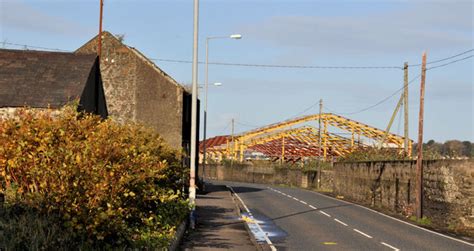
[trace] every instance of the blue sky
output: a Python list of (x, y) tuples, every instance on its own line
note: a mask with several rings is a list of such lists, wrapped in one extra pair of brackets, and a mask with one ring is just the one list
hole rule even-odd
[[(428, 61), (444, 58), (473, 48), (473, 1), (289, 1), (240, 0), (236, 1), (200, 0), (200, 60), (204, 60), (204, 41), (207, 36), (242, 34), (242, 40), (223, 39), (210, 41), (210, 61), (235, 63), (340, 66), (402, 66), (405, 61), (414, 64), (420, 63), (423, 50), (428, 51)], [(322, 98), (329, 109), (341, 113), (351, 113), (374, 104), (395, 92), (403, 83), (403, 71), (396, 69), (293, 69), (219, 66), (211, 65), (209, 69), (210, 82), (223, 82), (222, 86), (209, 88), (208, 135), (229, 134), (231, 117), (236, 119), (236, 132), (252, 129), (252, 127), (282, 121), (302, 112)], [(151, 58), (188, 60), (192, 59), (192, 38), (193, 4), (191, 0), (105, 0), (104, 29), (116, 34), (125, 34), (125, 42)], [(67, 1), (63, 0), (0, 0), (0, 41), (69, 50), (74, 50), (98, 33), (98, 0)], [(442, 141), (453, 139), (474, 141), (473, 92), (473, 60), (471, 59), (428, 71), (426, 86), (424, 139)], [(386, 127), (399, 96), (395, 96), (377, 107), (347, 117), (381, 128)], [(191, 64), (156, 61), (158, 65), (180, 83), (187, 84), (191, 83)], [(410, 137), (416, 140), (420, 81), (416, 80), (410, 86)], [(391, 132), (402, 133), (403, 128), (397, 117)], [(410, 80), (420, 73), (420, 67), (411, 67), (409, 72)], [(204, 66), (200, 66), (199, 79), (204, 84)], [(318, 113), (317, 104), (303, 114)]]

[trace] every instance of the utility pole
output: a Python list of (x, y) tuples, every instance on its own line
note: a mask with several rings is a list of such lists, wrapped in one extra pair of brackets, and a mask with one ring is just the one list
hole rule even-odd
[(100, 15), (99, 26), (98, 43), (98, 48), (97, 52), (99, 59), (99, 61), (101, 56), (102, 42), (102, 32), (103, 14), (103, 0), (100, 0)]
[(283, 165), (285, 156), (285, 136), (283, 136), (282, 139), (282, 146), (281, 155), (280, 164)]
[(317, 187), (320, 188), (321, 188), (321, 164), (320, 162), (322, 161), (321, 154), (322, 134), (321, 136), (321, 123), (322, 115), (323, 103), (323, 99), (320, 99), (319, 106), (319, 117), (318, 121), (319, 125), (318, 132), (318, 152), (319, 162), (317, 163), (318, 167), (317, 176)]
[(234, 118), (232, 118), (231, 123), (231, 141), (232, 145), (231, 147), (232, 151), (231, 162), (231, 167), (233, 166), (233, 162), (235, 155), (235, 150), (234, 133)]
[[(192, 100), (191, 123), (191, 140), (190, 169), (189, 192), (189, 202), (191, 207), (194, 208), (195, 203), (196, 193), (195, 179), (196, 165), (197, 141), (197, 107), (198, 85), (198, 37), (199, 5), (199, 0), (194, 0), (194, 9), (193, 32), (193, 51), (192, 74)], [(190, 213), (190, 226), (193, 230), (195, 227), (194, 209)]]
[(404, 117), (404, 146), (405, 156), (411, 156), (409, 144), (409, 124), (408, 119), (409, 121), (408, 101), (408, 62), (404, 62), (404, 91), (403, 95)]
[(423, 217), (423, 167), (422, 163), (423, 157), (423, 126), (424, 104), (425, 85), (426, 71), (426, 52), (424, 52), (422, 58), (422, 70), (421, 74), (420, 97), (420, 105), (419, 116), (418, 139), (418, 143), (417, 148), (418, 156), (416, 164), (416, 215), (419, 220)]
[(384, 134), (379, 144), (378, 149), (382, 149), (385, 142), (387, 138), (390, 131), (392, 125), (396, 116), (397, 115), (401, 105), (404, 98), (404, 94), (402, 94), (398, 102), (394, 111), (388, 124)]

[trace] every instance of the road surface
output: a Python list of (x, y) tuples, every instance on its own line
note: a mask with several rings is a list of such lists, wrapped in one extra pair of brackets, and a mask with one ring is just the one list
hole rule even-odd
[(364, 207), (332, 198), (315, 192), (301, 189), (254, 184), (215, 181), (216, 184), (224, 184), (232, 188), (247, 207), (256, 221), (264, 232), (268, 233), (268, 238), (277, 250), (465, 250), (474, 251), (474, 245), (464, 240), (460, 240), (424, 229), (418, 227), (384, 215)]

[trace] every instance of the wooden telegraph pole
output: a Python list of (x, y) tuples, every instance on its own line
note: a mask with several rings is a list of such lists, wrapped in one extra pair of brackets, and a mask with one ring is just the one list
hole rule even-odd
[(426, 71), (426, 52), (424, 52), (422, 58), (421, 86), (420, 87), (420, 104), (419, 117), (418, 140), (417, 151), (418, 155), (416, 169), (416, 215), (419, 220), (423, 217), (422, 207), (423, 209), (423, 167), (422, 163), (423, 157), (423, 126), (424, 104), (425, 85)]
[(409, 125), (408, 118), (409, 120), (408, 101), (408, 62), (404, 62), (404, 91), (403, 96), (404, 116), (404, 146), (405, 156), (411, 156), (409, 144)]
[(317, 176), (317, 188), (321, 188), (321, 164), (322, 160), (321, 155), (321, 146), (322, 142), (321, 127), (321, 120), (323, 105), (323, 99), (320, 99), (319, 106), (319, 117), (318, 121), (319, 125), (318, 132), (318, 152), (319, 162), (317, 163), (318, 167)]
[(99, 26), (98, 43), (98, 48), (97, 53), (100, 60), (101, 55), (102, 43), (102, 32), (103, 14), (103, 0), (100, 0), (100, 13)]
[(232, 118), (231, 123), (231, 142), (232, 146), (231, 147), (232, 151), (231, 162), (231, 167), (233, 167), (233, 163), (235, 155), (235, 150), (234, 133), (234, 118)]

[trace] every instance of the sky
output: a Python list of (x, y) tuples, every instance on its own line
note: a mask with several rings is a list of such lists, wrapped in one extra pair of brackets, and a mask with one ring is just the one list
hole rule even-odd
[[(242, 34), (242, 40), (216, 39), (210, 41), (208, 61), (229, 63), (316, 66), (391, 66), (402, 67), (404, 62), (414, 65), (420, 64), (423, 51), (427, 52), (427, 62), (449, 57), (474, 48), (474, 1), (464, 0), (359, 1), (247, 0), (201, 0), (199, 18), (199, 60), (204, 62), (206, 37)], [(386, 128), (399, 97), (398, 93), (387, 99), (403, 86), (403, 70), (394, 68), (370, 69), (275, 68), (209, 65), (209, 83), (220, 82), (222, 86), (210, 86), (208, 94), (208, 136), (231, 134), (230, 120), (234, 117), (236, 133), (301, 115), (319, 113), (318, 100), (323, 99), (326, 112), (333, 112), (378, 128)], [(138, 49), (150, 58), (157, 59), (156, 64), (180, 83), (186, 85), (192, 82), (192, 64), (163, 61), (159, 59), (191, 60), (193, 37), (193, 0), (104, 0), (104, 29), (112, 33), (125, 35), (125, 43)], [(20, 44), (73, 51), (98, 33), (99, 0), (0, 0), (0, 46), (7, 48), (25, 48), (6, 43)], [(454, 139), (474, 141), (474, 122), (473, 57), (427, 71), (424, 126), (424, 140), (444, 141)], [(417, 140), (420, 79), (416, 78), (421, 72), (420, 66), (410, 66), (408, 79), (413, 80), (409, 87), (409, 121), (410, 138)], [(397, 116), (390, 132), (403, 134), (403, 121)], [(427, 67), (432, 67), (474, 55), (474, 51)], [(199, 83), (204, 84), (204, 65), (199, 65)], [(384, 103), (369, 109), (364, 109), (385, 99)]]

